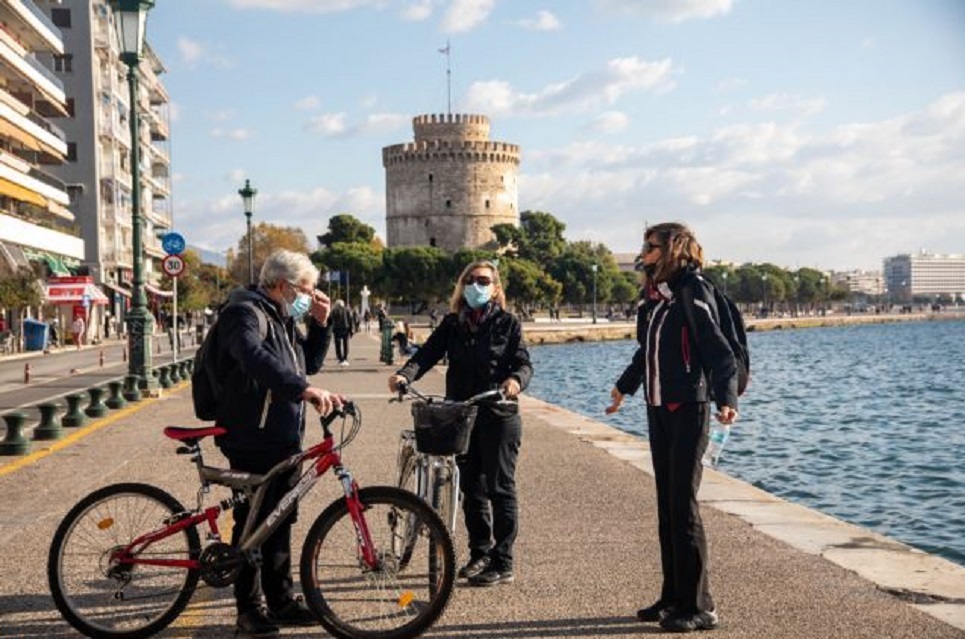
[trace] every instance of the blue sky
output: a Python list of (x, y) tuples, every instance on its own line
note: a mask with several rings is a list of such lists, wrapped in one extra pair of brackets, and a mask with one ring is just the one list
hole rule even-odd
[(710, 260), (769, 261), (790, 268), (879, 269), (884, 255), (921, 250), (965, 254), (965, 2), (954, 0), (191, 0), (159, 1), (148, 17), (148, 39), (168, 67), (164, 79), (172, 100), (172, 160), (175, 227), (194, 245), (221, 251), (236, 245), (245, 228), (239, 190), (247, 176), (259, 191), (254, 220), (301, 227), (310, 239), (326, 230), (329, 216), (349, 212), (384, 233), (384, 176), (381, 147), (412, 140), (412, 116), (447, 111), (446, 56), (438, 51), (451, 42), (452, 111), (490, 115), (493, 139), (521, 145), (519, 209), (548, 211), (567, 224), (566, 239), (601, 241), (618, 253), (638, 250), (645, 222), (680, 220), (694, 227)]

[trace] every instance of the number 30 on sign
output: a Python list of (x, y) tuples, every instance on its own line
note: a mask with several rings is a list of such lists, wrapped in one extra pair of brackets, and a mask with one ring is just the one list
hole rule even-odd
[(162, 269), (164, 273), (171, 277), (176, 277), (182, 274), (185, 268), (185, 263), (183, 259), (180, 255), (167, 255), (162, 261)]

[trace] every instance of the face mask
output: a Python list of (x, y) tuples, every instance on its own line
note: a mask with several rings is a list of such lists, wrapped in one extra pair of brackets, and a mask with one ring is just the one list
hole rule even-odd
[(311, 305), (311, 297), (307, 294), (299, 292), (292, 302), (287, 303), (287, 311), (289, 316), (295, 319), (301, 318), (309, 309)]
[(463, 296), (468, 305), (475, 310), (481, 308), (491, 299), (492, 293), (492, 286), (483, 286), (476, 283), (465, 286)]

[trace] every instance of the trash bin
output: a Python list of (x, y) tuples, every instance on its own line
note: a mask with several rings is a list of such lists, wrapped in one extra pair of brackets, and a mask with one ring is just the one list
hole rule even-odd
[(48, 338), (48, 324), (43, 322), (28, 318), (23, 321), (23, 327), (25, 350), (30, 351), (41, 351), (46, 350)]

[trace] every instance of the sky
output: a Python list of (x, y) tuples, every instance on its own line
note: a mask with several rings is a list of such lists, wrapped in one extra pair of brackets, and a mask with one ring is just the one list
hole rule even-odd
[(247, 177), (258, 192), (252, 221), (302, 228), (313, 246), (333, 214), (351, 213), (385, 237), (382, 147), (413, 140), (412, 117), (448, 111), (482, 113), (492, 119), (491, 139), (521, 146), (519, 209), (547, 211), (566, 224), (565, 239), (602, 242), (615, 252), (639, 251), (645, 224), (677, 220), (693, 227), (709, 261), (770, 262), (790, 269), (878, 270), (885, 256), (911, 252), (965, 253), (965, 2), (952, 0), (320, 0), (163, 0), (148, 14), (147, 38), (166, 66), (162, 79), (170, 93), (173, 225), (192, 245), (220, 252), (237, 245), (246, 228), (239, 190)]

